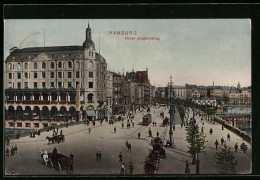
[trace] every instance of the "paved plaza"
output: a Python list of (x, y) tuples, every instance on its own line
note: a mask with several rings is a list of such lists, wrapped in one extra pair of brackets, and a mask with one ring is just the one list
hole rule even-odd
[[(74, 167), (73, 174), (81, 175), (106, 174), (120, 174), (121, 163), (118, 156), (120, 152), (122, 152), (124, 164), (129, 174), (129, 162), (132, 162), (134, 166), (133, 174), (144, 174), (143, 166), (149, 152), (152, 148), (151, 143), (151, 137), (148, 136), (148, 130), (150, 128), (154, 137), (158, 130), (159, 136), (164, 140), (169, 139), (169, 126), (162, 126), (163, 119), (160, 116), (160, 112), (164, 112), (167, 117), (169, 117), (168, 113), (169, 109), (164, 107), (157, 108), (151, 107), (152, 120), (157, 123), (156, 127), (151, 124), (148, 126), (141, 126), (142, 116), (147, 113), (137, 111), (133, 120), (135, 126), (128, 129), (126, 127), (126, 118), (124, 121), (124, 128), (122, 128), (122, 120), (111, 126), (108, 122), (96, 123), (96, 126), (83, 124), (62, 128), (65, 139), (64, 143), (47, 144), (46, 136), (52, 136), (52, 132), (44, 132), (34, 138), (27, 137), (11, 140), (9, 148), (15, 145), (18, 147), (18, 153), (13, 157), (5, 157), (5, 168), (6, 174), (10, 174), (11, 170), (14, 169), (16, 175), (63, 175), (68, 173), (64, 170), (58, 172), (57, 170), (46, 167), (43, 163), (40, 157), (40, 151), (46, 151), (51, 152), (55, 146), (58, 152), (67, 156), (72, 152), (74, 156)], [(245, 154), (239, 150), (236, 154), (234, 148), (235, 143), (241, 144), (244, 140), (227, 129), (222, 130), (221, 125), (211, 123), (207, 120), (201, 121), (199, 117), (195, 116), (200, 129), (204, 121), (204, 132), (206, 136), (205, 150), (206, 152), (199, 155), (200, 163), (200, 174), (218, 174), (214, 157), (216, 152), (215, 143), (216, 138), (219, 142), (223, 136), (226, 141), (228, 132), (231, 136), (231, 141), (226, 142), (227, 146), (231, 147), (238, 161), (236, 169), (237, 173), (242, 174), (251, 173), (251, 150), (251, 145), (246, 142), (248, 149)], [(195, 174), (196, 165), (191, 165), (192, 158), (188, 152), (188, 144), (186, 140), (185, 127), (181, 127), (181, 121), (177, 109), (174, 120), (175, 124), (175, 131), (173, 131), (173, 137), (175, 145), (173, 148), (166, 148), (166, 159), (161, 159), (158, 174), (184, 174), (185, 166), (185, 161), (188, 160), (191, 170), (191, 174)], [(102, 158), (100, 162), (96, 161), (96, 151), (102, 151)], [(128, 153), (125, 143), (126, 140), (132, 144), (132, 151)], [(209, 128), (213, 128), (213, 134), (209, 135)], [(188, 113), (192, 118), (192, 110), (190, 109)], [(141, 138), (137, 139), (139, 131), (141, 134)], [(115, 134), (114, 130), (115, 126), (117, 130)], [(92, 129), (89, 134), (89, 127)]]

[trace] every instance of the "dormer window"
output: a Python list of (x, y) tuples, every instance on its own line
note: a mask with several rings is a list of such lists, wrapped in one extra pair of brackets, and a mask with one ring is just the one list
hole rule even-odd
[(34, 65), (34, 69), (37, 69), (37, 63), (35, 61)]
[(8, 67), (8, 69), (11, 70), (12, 68), (12, 66), (9, 62)]
[(21, 70), (21, 65), (22, 64), (18, 63), (17, 68), (17, 70)]

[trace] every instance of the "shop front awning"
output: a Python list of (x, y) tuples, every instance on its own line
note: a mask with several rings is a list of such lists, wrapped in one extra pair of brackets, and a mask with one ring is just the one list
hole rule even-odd
[(87, 116), (96, 116), (95, 113), (95, 111), (93, 110), (86, 110)]

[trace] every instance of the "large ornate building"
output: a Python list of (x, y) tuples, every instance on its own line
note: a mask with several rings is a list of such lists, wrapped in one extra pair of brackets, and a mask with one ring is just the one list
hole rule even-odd
[(6, 128), (29, 129), (46, 127), (52, 124), (59, 125), (71, 121), (79, 121), (85, 119), (93, 120), (99, 118), (105, 118), (104, 106), (106, 97), (106, 82), (107, 66), (106, 61), (99, 53), (95, 52), (95, 45), (92, 39), (91, 29), (88, 24), (86, 31), (86, 38), (82, 46), (72, 46), (38, 47), (20, 49), (16, 47), (10, 49), (10, 54), (5, 61), (5, 110)]

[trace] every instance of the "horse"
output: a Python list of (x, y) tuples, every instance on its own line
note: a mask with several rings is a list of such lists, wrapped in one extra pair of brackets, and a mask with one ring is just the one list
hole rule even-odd
[(61, 142), (65, 142), (65, 136), (63, 135), (58, 135), (57, 139), (58, 143)]
[(49, 145), (51, 141), (53, 145), (54, 141), (54, 137), (48, 137), (47, 135), (46, 139), (48, 139), (48, 140)]
[(47, 164), (49, 159), (48, 158), (48, 153), (47, 155), (46, 151), (42, 157), (43, 160), (46, 166), (49, 165)]

